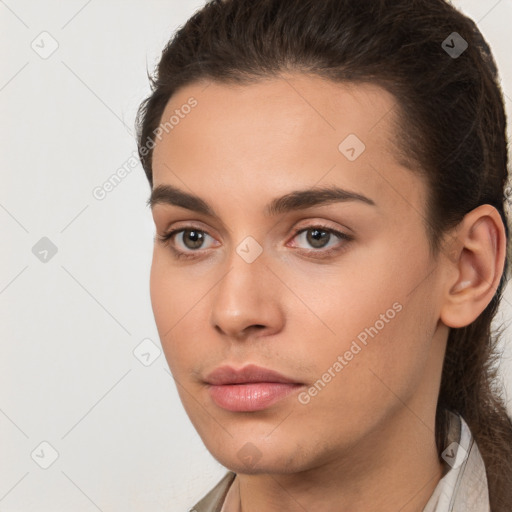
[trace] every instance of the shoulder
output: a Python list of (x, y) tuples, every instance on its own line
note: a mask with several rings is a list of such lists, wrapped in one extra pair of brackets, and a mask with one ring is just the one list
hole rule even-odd
[(227, 493), (236, 475), (233, 471), (228, 471), (220, 481), (198, 502), (188, 511), (191, 512), (219, 512), (225, 499)]

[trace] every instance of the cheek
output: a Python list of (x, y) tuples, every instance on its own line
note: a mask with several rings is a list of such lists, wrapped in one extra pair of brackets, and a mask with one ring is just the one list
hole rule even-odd
[[(436, 324), (430, 288), (431, 282), (426, 278), (431, 270), (427, 250), (413, 258), (408, 244), (403, 244), (404, 249), (388, 247), (372, 253), (372, 261), (366, 261), (362, 258), (345, 259), (343, 268), (337, 273), (309, 276), (296, 288), (300, 296), (306, 297), (309, 311), (306, 315), (303, 307), (292, 314), (291, 325), (297, 326), (297, 339), (302, 340), (299, 350), (304, 361), (309, 361), (315, 378), (329, 383), (330, 392), (322, 392), (326, 401), (341, 400), (351, 403), (354, 408), (360, 408), (363, 402), (376, 403), (392, 394), (387, 386), (397, 393), (407, 394), (419, 382), (429, 354), (431, 340)], [(301, 332), (314, 332), (315, 325), (318, 333), (314, 351), (311, 350), (311, 340), (300, 336)]]
[(158, 248), (154, 250), (150, 276), (150, 293), (153, 312), (159, 331), (165, 334), (185, 318), (188, 313), (198, 304), (208, 288), (208, 281), (194, 277), (192, 267), (180, 268), (171, 262), (163, 249)]
[(388, 326), (394, 322), (404, 302), (407, 288), (406, 280), (413, 279), (403, 275), (398, 278), (395, 269), (389, 263), (390, 259), (388, 254), (375, 255), (375, 250), (371, 261), (367, 261), (358, 254), (348, 255), (335, 266), (312, 268), (290, 268), (282, 273), (283, 280), (287, 282), (300, 300), (295, 300), (288, 309), (289, 315), (288, 322), (292, 328), (308, 327), (308, 333), (316, 330), (318, 338), (325, 340), (320, 346), (325, 347), (331, 346), (337, 351), (348, 350), (351, 340), (358, 338), (364, 343), (365, 338), (390, 330)]
[(163, 256), (158, 254), (155, 250), (151, 267), (150, 278), (150, 294), (153, 313), (164, 353), (172, 373), (184, 364), (188, 345), (179, 341), (178, 334), (186, 321), (187, 312), (191, 309), (195, 297), (191, 292), (190, 287), (184, 286), (176, 270), (172, 270)]
[[(334, 443), (345, 444), (358, 439), (362, 433), (374, 429), (385, 418), (402, 408), (416, 392), (421, 385), (429, 352), (429, 334), (427, 329), (418, 322), (417, 308), (415, 303), (394, 302), (388, 309), (388, 300), (383, 300), (382, 306), (360, 314), (358, 318), (339, 315), (340, 321), (345, 325), (347, 334), (339, 336), (329, 343), (324, 339), (318, 340), (315, 350), (311, 350), (311, 346), (302, 346), (301, 357), (312, 369), (307, 389), (299, 397), (299, 404), (294, 410), (297, 422), (307, 431), (313, 432), (320, 431)], [(387, 323), (379, 317), (384, 313)]]
[(162, 347), (169, 367), (173, 375), (180, 380), (188, 376), (190, 369), (199, 367), (212, 353), (212, 328), (208, 325), (212, 306), (210, 292), (219, 278), (217, 273), (212, 272), (208, 274), (204, 270), (198, 270), (191, 266), (184, 268), (172, 264), (164, 251), (158, 249), (154, 252), (150, 275), (150, 295), (153, 312)]
[(150, 295), (152, 308), (156, 323), (162, 343), (166, 340), (162, 337), (168, 330), (172, 328), (173, 323), (173, 312), (174, 308), (172, 302), (172, 281), (166, 275), (164, 271), (164, 267), (154, 252), (151, 268), (150, 277)]

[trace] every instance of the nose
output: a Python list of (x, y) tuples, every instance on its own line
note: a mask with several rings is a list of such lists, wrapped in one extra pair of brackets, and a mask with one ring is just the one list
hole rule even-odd
[(224, 337), (237, 340), (274, 334), (283, 328), (284, 322), (283, 308), (280, 300), (282, 292), (282, 284), (268, 265), (268, 261), (263, 252), (255, 261), (248, 263), (234, 251), (229, 263), (229, 269), (220, 281), (211, 297), (212, 302), (211, 315), (211, 325)]

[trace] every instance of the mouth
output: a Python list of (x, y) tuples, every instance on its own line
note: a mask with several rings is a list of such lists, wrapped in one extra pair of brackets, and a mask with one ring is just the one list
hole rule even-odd
[(238, 412), (246, 412), (257, 411), (265, 409), (289, 395), (304, 384), (284, 376), (274, 371), (254, 365), (249, 365), (237, 370), (229, 366), (223, 366), (216, 369), (207, 376), (205, 380), (211, 398), (217, 406), (229, 411)]

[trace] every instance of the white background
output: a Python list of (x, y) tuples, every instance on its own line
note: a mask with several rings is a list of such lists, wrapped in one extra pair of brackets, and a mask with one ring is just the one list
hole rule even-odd
[[(149, 274), (154, 230), (149, 209), (144, 205), (150, 190), (140, 163), (100, 202), (91, 193), (129, 160), (136, 149), (133, 120), (140, 101), (150, 92), (145, 69), (152, 70), (167, 39), (204, 2), (177, 0), (80, 0), (56, 1), (0, 0), (0, 79), (1, 151), (0, 226), (3, 241), (0, 270), (0, 334), (2, 343), (0, 401), (0, 508), (3, 512), (48, 511), (184, 511), (193, 505), (226, 472), (205, 449), (183, 410), (163, 355), (146, 367), (132, 353), (145, 338), (160, 347), (149, 298)], [(453, 2), (477, 22), (492, 48), (499, 67), (509, 115), (512, 110), (512, 75), (511, 44), (512, 0)], [(511, 330), (505, 330), (502, 367), (512, 411), (512, 365)], [(57, 247), (57, 253), (44, 264), (33, 254), (32, 247), (45, 236)], [(506, 292), (503, 312), (506, 326), (512, 314), (512, 292)], [(44, 60), (30, 45), (39, 45), (39, 51), (51, 50), (52, 38), (59, 44), (57, 50)], [(51, 449), (40, 442), (47, 441), (59, 454), (48, 470), (36, 464), (50, 461)], [(46, 30), (52, 37), (39, 35)]]

